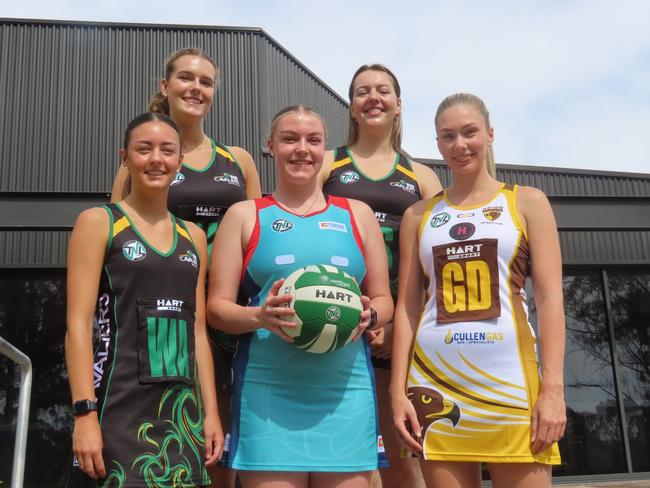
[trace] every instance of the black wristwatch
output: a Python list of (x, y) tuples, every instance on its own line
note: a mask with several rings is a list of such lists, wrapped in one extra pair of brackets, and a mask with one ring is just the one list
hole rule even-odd
[(92, 411), (97, 411), (98, 407), (96, 401), (92, 401), (88, 399), (83, 399), (85, 400), (80, 400), (73, 403), (73, 416), (79, 416), (87, 414)]
[(370, 322), (368, 328), (367, 326), (367, 330), (373, 330), (377, 325), (378, 318), (377, 317), (377, 311), (371, 306), (369, 307), (370, 313)]

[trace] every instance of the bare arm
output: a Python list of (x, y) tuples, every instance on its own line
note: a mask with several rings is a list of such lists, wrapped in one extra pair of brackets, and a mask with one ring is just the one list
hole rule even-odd
[[(425, 292), (424, 279), (419, 258), (419, 247), (418, 230), (421, 219), (426, 208), (427, 201), (420, 201), (409, 208), (404, 214), (400, 229), (400, 262), (398, 295), (393, 327), (393, 353), (390, 392), (394, 424), (397, 431), (403, 443), (411, 450), (417, 452), (422, 448), (418, 443), (420, 428), (414, 408), (406, 395), (407, 378), (411, 347), (424, 305)], [(417, 439), (412, 436), (411, 431), (415, 434)]]
[(224, 439), (217, 404), (214, 367), (212, 352), (207, 335), (205, 317), (205, 281), (208, 258), (206, 237), (203, 231), (194, 224), (188, 222), (187, 225), (192, 239), (199, 255), (200, 265), (196, 291), (195, 328), (194, 327), (196, 357), (202, 402), (205, 414), (204, 425), (205, 450), (206, 466), (215, 463), (221, 456), (224, 445)]
[(228, 148), (232, 154), (237, 160), (242, 170), (246, 185), (246, 192), (248, 200), (261, 197), (261, 185), (257, 169), (252, 157), (247, 151), (239, 147), (233, 146)]
[[(73, 402), (86, 399), (95, 400), (93, 370), (93, 356), (92, 345), (93, 319), (98, 296), (99, 284), (110, 225), (107, 212), (100, 208), (93, 208), (80, 213), (73, 229), (68, 247), (67, 266), (67, 331), (65, 339), (65, 353), (72, 398)], [(101, 452), (103, 444), (97, 411), (74, 418), (73, 441), (73, 450), (82, 470), (94, 479), (106, 476)]]
[(417, 177), (422, 199), (428, 199), (435, 195), (442, 190), (442, 186), (438, 177), (433, 170), (433, 169), (420, 163), (413, 162), (413, 167)]
[(332, 164), (334, 160), (334, 150), (329, 150), (325, 152), (323, 163), (321, 168), (319, 172), (318, 178), (321, 188), (330, 176)]
[(264, 303), (260, 306), (253, 307), (241, 306), (236, 303), (244, 262), (244, 251), (247, 247), (255, 221), (255, 205), (253, 201), (246, 201), (235, 204), (226, 212), (215, 237), (212, 253), (209, 277), (209, 291), (207, 313), (208, 323), (215, 328), (233, 334), (242, 334), (262, 328), (266, 328), (288, 341), (293, 341), (279, 327), (293, 327), (293, 323), (278, 317), (294, 314), (293, 309), (281, 307), (290, 301), (291, 295), (277, 296), (281, 280), (275, 284)]
[(126, 183), (128, 178), (129, 172), (123, 164), (120, 164), (113, 183), (110, 200), (111, 203), (119, 202), (125, 198), (124, 191)]
[(541, 452), (563, 436), (566, 419), (563, 389), (563, 373), (565, 342), (565, 324), (562, 289), (562, 270), (560, 248), (556, 225), (553, 213), (546, 196), (539, 190), (528, 187), (521, 187), (518, 192), (518, 203), (523, 219), (523, 223), (527, 228), (532, 280), (539, 329), (542, 370), (542, 381), (540, 393), (533, 414), (533, 452)]
[[(377, 311), (377, 327), (383, 327), (392, 317), (394, 307), (389, 287), (388, 264), (383, 237), (378, 223), (370, 207), (364, 203), (354, 200), (349, 200), (352, 212), (357, 223), (363, 244), (363, 249), (366, 265), (366, 274), (363, 284), (363, 292), (370, 300), (370, 304)], [(369, 319), (370, 313), (367, 309), (362, 317), (362, 324), (365, 317)]]

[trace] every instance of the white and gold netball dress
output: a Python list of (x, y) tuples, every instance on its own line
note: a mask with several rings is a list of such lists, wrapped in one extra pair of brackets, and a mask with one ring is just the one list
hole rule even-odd
[(423, 458), (429, 460), (504, 462), (536, 462), (557, 465), (560, 461), (557, 444), (538, 454), (531, 453), (531, 414), (539, 392), (540, 378), (534, 333), (528, 321), (523, 289), (529, 266), (528, 243), (516, 209), (517, 186), (504, 185), (490, 202), (472, 207), (458, 207), (449, 202), (445, 191), (432, 198), (422, 219), (419, 231), (419, 253), (422, 269), (428, 283), (426, 302), (416, 335), (407, 383), (407, 393), (416, 410), (422, 429)]

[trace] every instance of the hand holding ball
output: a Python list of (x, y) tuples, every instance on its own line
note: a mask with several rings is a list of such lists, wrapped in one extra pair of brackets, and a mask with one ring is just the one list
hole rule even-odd
[(296, 310), (293, 319), (295, 327), (283, 327), (282, 331), (294, 339), (293, 345), (303, 350), (314, 353), (325, 353), (341, 348), (350, 342), (359, 323), (363, 307), (361, 301), (361, 290), (353, 277), (331, 265), (311, 265), (296, 270), (286, 278), (279, 291), (279, 295), (292, 294), (292, 300), (285, 305)]

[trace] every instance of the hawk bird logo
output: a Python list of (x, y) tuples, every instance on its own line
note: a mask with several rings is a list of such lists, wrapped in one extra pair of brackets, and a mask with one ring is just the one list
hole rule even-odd
[(493, 207), (488, 207), (483, 209), (483, 213), (484, 217), (490, 221), (494, 221), (498, 219), (501, 215), (503, 211), (503, 207), (501, 206), (497, 206)]
[(407, 396), (413, 405), (416, 411), (418, 419), (422, 427), (423, 434), (420, 438), (420, 443), (423, 444), (426, 433), (429, 427), (435, 422), (443, 420), (448, 420), (455, 427), (459, 421), (461, 416), (460, 408), (453, 402), (444, 398), (439, 392), (430, 388), (420, 386), (408, 387)]

